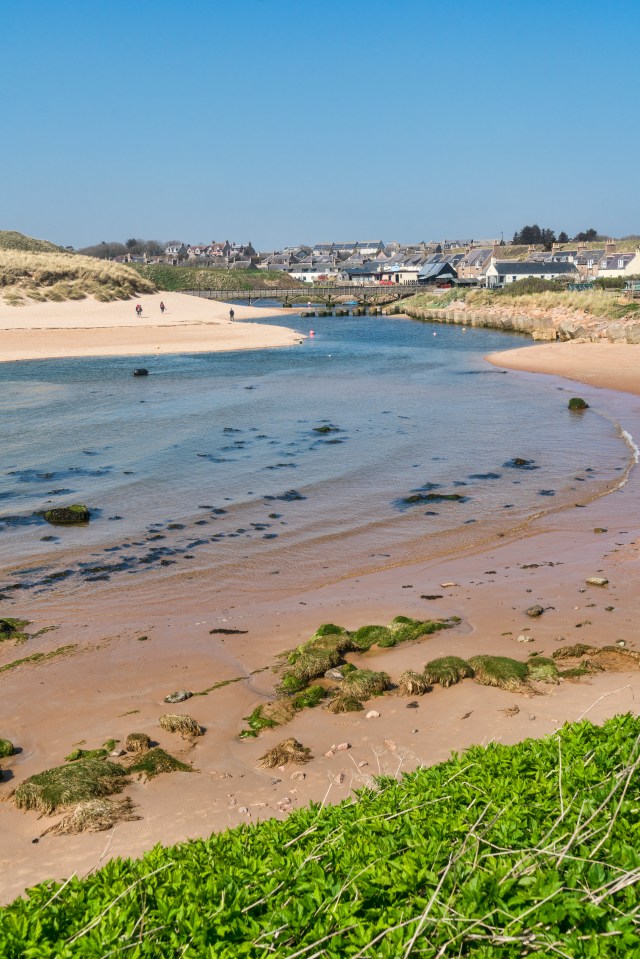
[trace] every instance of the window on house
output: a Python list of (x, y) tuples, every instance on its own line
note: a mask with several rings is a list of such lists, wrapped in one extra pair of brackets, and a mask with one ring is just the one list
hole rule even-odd
[(618, 269), (624, 269), (624, 260), (620, 259), (618, 261)]

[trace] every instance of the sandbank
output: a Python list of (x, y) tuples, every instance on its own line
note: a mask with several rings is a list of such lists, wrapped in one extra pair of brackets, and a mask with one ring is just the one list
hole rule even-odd
[(603, 342), (575, 342), (549, 343), (491, 354), (487, 358), (492, 364), (510, 369), (530, 372), (552, 374), (589, 385), (640, 395), (640, 350), (637, 345)]
[[(136, 299), (103, 303), (90, 298), (79, 301), (33, 303), (16, 307), (0, 302), (0, 362), (52, 358), (103, 356), (138, 356), (162, 354), (213, 352), (288, 346), (298, 343), (302, 336), (291, 329), (252, 322), (286, 312), (276, 308), (234, 305), (235, 322), (229, 320), (230, 304), (179, 293), (160, 293), (140, 296)], [(136, 316), (135, 309), (137, 302), (143, 306), (142, 318)], [(160, 311), (160, 301), (167, 306), (164, 315)]]
[[(378, 773), (394, 774), (445, 760), (451, 751), (496, 740), (506, 744), (551, 733), (563, 723), (586, 716), (597, 723), (616, 713), (639, 710), (640, 672), (603, 673), (542, 688), (532, 698), (466, 681), (450, 689), (435, 688), (408, 710), (409, 698), (389, 694), (365, 704), (381, 715), (367, 720), (364, 713), (333, 715), (319, 708), (300, 712), (288, 726), (266, 731), (253, 741), (236, 738), (245, 716), (274, 695), (273, 658), (308, 638), (323, 621), (350, 627), (389, 620), (399, 613), (419, 618), (461, 616), (459, 626), (418, 642), (353, 658), (356, 664), (387, 671), (395, 682), (405, 669), (421, 669), (426, 661), (444, 655), (500, 654), (523, 660), (533, 651), (551, 655), (561, 642), (603, 645), (624, 641), (629, 649), (639, 649), (640, 469), (634, 467), (622, 488), (582, 507), (545, 514), (522, 532), (504, 535), (489, 546), (349, 578), (316, 588), (288, 588), (285, 575), (275, 578), (271, 589), (222, 589), (206, 571), (175, 573), (176, 580), (109, 586), (99, 595), (88, 590), (72, 597), (17, 597), (3, 614), (31, 619), (30, 631), (56, 626), (22, 647), (1, 649), (3, 663), (28, 653), (78, 644), (68, 656), (39, 665), (27, 664), (0, 675), (0, 733), (19, 744), (23, 752), (4, 761), (3, 794), (31, 775), (61, 762), (74, 743), (96, 748), (109, 737), (124, 739), (130, 731), (143, 731), (199, 772), (175, 773), (145, 783), (135, 780), (126, 790), (137, 805), (141, 821), (123, 823), (107, 833), (57, 837), (41, 834), (55, 820), (18, 812), (11, 802), (0, 803), (0, 901), (8, 901), (33, 882), (87, 872), (114, 856), (138, 856), (158, 842), (170, 843), (271, 816), (281, 817), (309, 801), (332, 802), (344, 799)], [(257, 767), (260, 755), (289, 735), (311, 748), (314, 760), (306, 766), (267, 770)], [(190, 714), (207, 730), (192, 746), (159, 728), (158, 716), (168, 710)], [(508, 365), (515, 352), (523, 368), (534, 369), (548, 348), (539, 346), (492, 356), (491, 362)], [(164, 695), (178, 688), (200, 691), (218, 681), (240, 679), (172, 708), (163, 704)], [(629, 397), (628, 419), (622, 425), (636, 436), (640, 433), (639, 402)], [(602, 404), (618, 411), (625, 398), (602, 392)], [(586, 586), (586, 578), (602, 574), (610, 581), (607, 587)], [(538, 620), (528, 619), (524, 610), (538, 603), (546, 610)], [(349, 743), (350, 749), (325, 755), (337, 743)], [(575, 351), (577, 344), (569, 344), (555, 356)], [(594, 344), (595, 355), (609, 346)]]

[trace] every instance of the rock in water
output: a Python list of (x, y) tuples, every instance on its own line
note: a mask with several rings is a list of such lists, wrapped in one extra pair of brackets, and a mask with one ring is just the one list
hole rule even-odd
[(136, 368), (133, 372), (133, 376), (140, 377), (149, 375), (149, 371), (145, 368)]
[(586, 580), (587, 585), (605, 586), (609, 583), (608, 579), (603, 577), (591, 577)]
[(165, 697), (164, 700), (165, 703), (178, 703), (186, 700), (192, 697), (192, 692), (184, 690), (180, 690), (172, 693)]
[(56, 507), (45, 511), (43, 515), (45, 520), (49, 523), (55, 525), (70, 525), (88, 523), (91, 517), (90, 511), (84, 504), (76, 504), (66, 507)]
[(582, 398), (578, 397), (574, 397), (569, 400), (568, 405), (569, 410), (573, 410), (576, 411), (588, 409), (589, 405)]

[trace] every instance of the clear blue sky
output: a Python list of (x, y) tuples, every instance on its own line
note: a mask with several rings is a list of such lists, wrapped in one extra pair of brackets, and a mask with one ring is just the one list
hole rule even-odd
[(2, 148), (0, 152), (0, 229), (13, 229), (74, 247), (133, 236), (190, 241), (251, 240), (260, 250), (328, 239), (421, 239), (506, 235), (531, 222), (572, 233), (591, 227), (616, 235), (640, 232), (640, 65), (640, 0), (620, 0), (612, 5), (592, 0), (508, 0), (443, 3), (430, 0), (253, 0), (184, 4), (171, 0), (110, 0), (102, 3), (73, 0), (0, 0), (1, 32)]

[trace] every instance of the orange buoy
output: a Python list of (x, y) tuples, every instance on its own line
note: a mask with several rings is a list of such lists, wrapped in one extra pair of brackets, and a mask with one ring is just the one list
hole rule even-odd
[(315, 331), (314, 330), (310, 330), (310, 331), (309, 335), (313, 337), (315, 335)]

